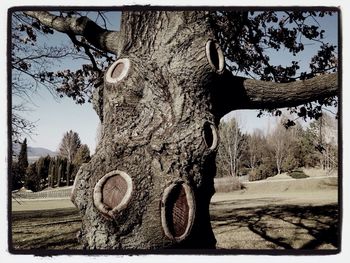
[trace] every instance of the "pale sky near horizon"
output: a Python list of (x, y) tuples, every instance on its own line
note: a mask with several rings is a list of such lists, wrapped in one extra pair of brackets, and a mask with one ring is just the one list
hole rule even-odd
[[(36, 128), (32, 137), (28, 139), (28, 145), (32, 147), (43, 147), (51, 150), (56, 151), (64, 133), (69, 130), (77, 131), (82, 142), (88, 145), (93, 154), (96, 144), (96, 132), (99, 121), (96, 113), (92, 108), (92, 104), (77, 105), (73, 100), (66, 97), (56, 101), (47, 90), (43, 89), (31, 97), (35, 105), (28, 105), (32, 110), (23, 115), (32, 121), (36, 121)], [(251, 132), (255, 129), (265, 130), (270, 125), (274, 125), (276, 118), (264, 116), (260, 118), (256, 118), (258, 111), (253, 110), (247, 111), (238, 111), (229, 114), (226, 118), (234, 116), (241, 120), (242, 131)], [(291, 56), (288, 51), (281, 49), (277, 54), (271, 54), (271, 60), (272, 64), (287, 64), (290, 58), (299, 61), (302, 70), (306, 69), (311, 56), (315, 55), (316, 44), (310, 41), (310, 45), (306, 45), (305, 52), (295, 57)], [(337, 31), (338, 25), (337, 16), (333, 16), (318, 20), (320, 24), (324, 29), (327, 42), (337, 43)], [(65, 35), (55, 33), (55, 38), (48, 40), (53, 43), (59, 43), (65, 40)], [(117, 29), (119, 25), (120, 14), (116, 13), (108, 16), (110, 20), (118, 21), (114, 25)], [(68, 63), (73, 67), (78, 66), (79, 61), (63, 62), (62, 68)]]

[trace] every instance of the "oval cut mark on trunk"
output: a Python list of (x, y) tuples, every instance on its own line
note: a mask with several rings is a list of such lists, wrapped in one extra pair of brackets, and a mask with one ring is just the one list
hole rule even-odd
[(214, 150), (217, 148), (218, 144), (218, 133), (216, 128), (214, 124), (207, 122), (205, 122), (203, 128), (203, 138), (206, 145), (210, 150)]
[(163, 194), (162, 204), (161, 211), (161, 216), (162, 226), (165, 234), (168, 238), (173, 239), (178, 242), (184, 240), (189, 234), (192, 228), (194, 218), (195, 210), (195, 206), (193, 194), (191, 189), (188, 185), (183, 182), (178, 182), (173, 184), (166, 188)]
[(129, 59), (125, 58), (124, 59), (120, 59), (114, 62), (108, 69), (106, 73), (106, 81), (109, 83), (116, 83), (120, 81), (126, 77), (130, 67), (130, 63)]
[(220, 47), (215, 41), (211, 40), (209, 40), (206, 44), (206, 56), (210, 65), (216, 73), (222, 73), (224, 69), (224, 56), (222, 51)]
[(109, 217), (113, 218), (119, 212), (126, 207), (130, 199), (132, 192), (132, 181), (130, 177), (127, 173), (120, 171), (116, 170), (106, 174), (99, 180), (95, 186), (93, 195), (94, 203), (95, 207), (103, 214)]

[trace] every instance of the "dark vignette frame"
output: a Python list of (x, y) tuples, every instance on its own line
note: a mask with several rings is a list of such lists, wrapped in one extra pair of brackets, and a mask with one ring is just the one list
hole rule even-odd
[[(342, 80), (342, 15), (340, 7), (312, 6), (286, 6), (282, 7), (272, 6), (257, 6), (253, 7), (243, 6), (231, 6), (227, 7), (217, 6), (164, 6), (138, 5), (126, 6), (96, 6), (92, 7), (70, 6), (19, 6), (8, 8), (7, 27), (7, 96), (8, 106), (7, 110), (8, 126), (8, 200), (7, 209), (8, 231), (8, 251), (12, 254), (43, 256), (72, 255), (222, 255), (296, 255), (301, 256), (324, 255), (332, 255), (340, 253), (342, 249), (343, 202), (343, 128), (342, 115), (343, 111)], [(12, 235), (12, 209), (11, 194), (12, 178), (11, 174), (12, 160), (12, 123), (11, 119), (12, 113), (12, 85), (11, 81), (12, 77), (11, 62), (11, 33), (12, 13), (20, 11), (30, 11), (53, 11), (58, 10), (67, 11), (71, 10), (88, 11), (136, 11), (140, 10), (155, 11), (179, 11), (202, 10), (213, 11), (217, 10), (232, 11), (265, 11), (269, 10), (278, 11), (291, 10), (316, 11), (332, 11), (338, 13), (338, 80), (338, 159), (338, 207), (339, 211), (338, 226), (338, 241), (339, 247), (335, 249), (314, 250), (310, 249), (290, 250), (262, 249), (175, 249), (149, 250), (135, 249), (119, 250), (70, 250), (64, 249), (60, 250), (28, 249), (14, 249)]]

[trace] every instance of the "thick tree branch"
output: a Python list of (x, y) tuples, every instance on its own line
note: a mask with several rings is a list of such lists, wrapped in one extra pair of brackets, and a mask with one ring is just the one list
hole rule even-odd
[(284, 83), (279, 83), (248, 79), (241, 77), (233, 76), (231, 72), (226, 71), (220, 79), (218, 85), (213, 86), (213, 91), (214, 103), (218, 117), (221, 117), (232, 110), (243, 109), (270, 109), (286, 107), (291, 107), (301, 105), (310, 102), (338, 95), (338, 73), (326, 74), (315, 77), (307, 80)]
[(87, 17), (61, 17), (53, 15), (48, 12), (42, 11), (26, 11), (25, 14), (37, 20), (42, 24), (63, 33), (83, 36), (88, 42), (97, 48), (104, 51), (113, 53), (119, 55), (122, 47), (122, 40), (119, 36), (119, 33), (114, 31), (110, 31), (102, 28), (94, 22)]

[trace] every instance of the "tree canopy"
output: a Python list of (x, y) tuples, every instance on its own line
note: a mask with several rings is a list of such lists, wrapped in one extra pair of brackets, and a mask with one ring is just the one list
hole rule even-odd
[[(57, 95), (70, 97), (78, 103), (84, 103), (91, 100), (93, 89), (101, 83), (104, 69), (124, 50), (128, 48), (128, 43), (137, 39), (121, 39), (120, 36), (123, 31), (127, 30), (127, 26), (122, 26), (119, 32), (109, 30), (109, 22), (105, 12), (82, 12), (69, 10), (50, 12), (34, 11), (16, 12), (12, 13), (12, 50), (11, 55), (13, 95), (28, 99), (30, 93), (36, 90), (39, 86), (44, 86)], [(338, 61), (338, 56), (336, 43), (324, 42), (324, 36), (328, 33), (319, 25), (318, 20), (337, 14), (337, 10), (320, 11), (316, 10), (251, 11), (247, 10), (219, 10), (205, 12), (204, 18), (214, 30), (226, 60), (225, 66), (235, 75), (246, 76), (252, 79), (271, 81), (283, 83), (307, 79), (323, 74), (337, 71)], [(258, 85), (245, 81), (245, 90), (253, 104), (239, 105), (243, 108), (250, 108), (261, 109), (261, 114), (266, 110), (280, 116), (281, 111), (275, 108), (285, 106), (299, 118), (320, 118), (322, 107), (327, 106), (337, 106), (337, 81), (335, 76), (330, 85), (326, 86), (323, 91), (315, 94), (316, 104), (310, 103), (309, 94), (299, 94), (301, 99), (295, 103), (286, 104), (267, 102), (263, 99), (255, 102), (254, 95), (259, 96), (267, 92), (266, 86), (263, 92), (259, 92)], [(309, 69), (301, 72), (298, 60), (290, 60), (288, 66), (271, 64), (271, 52), (286, 51), (294, 55), (304, 52), (305, 46), (310, 43), (319, 44), (319, 49), (311, 59)], [(13, 108), (13, 135), (19, 139), (21, 133), (30, 132), (35, 125), (21, 118), (20, 111), (25, 110), (23, 105), (17, 103)], [(40, 36), (54, 34), (58, 31), (66, 34), (71, 41), (71, 45), (63, 46), (49, 46), (44, 43), (39, 43)], [(63, 68), (58, 70), (54, 70), (48, 66), (53, 62), (67, 57), (84, 58), (88, 62), (82, 64), (80, 69)], [(279, 90), (283, 93), (288, 87), (277, 89), (272, 86), (271, 94)], [(329, 79), (324, 78), (309, 84), (316, 85)], [(121, 24), (129, 12), (125, 10), (122, 16)], [(293, 121), (289, 120), (288, 125), (293, 125)], [(308, 91), (305, 84), (302, 89)], [(141, 16), (147, 11), (139, 12)], [(279, 92), (274, 98), (281, 96)]]

